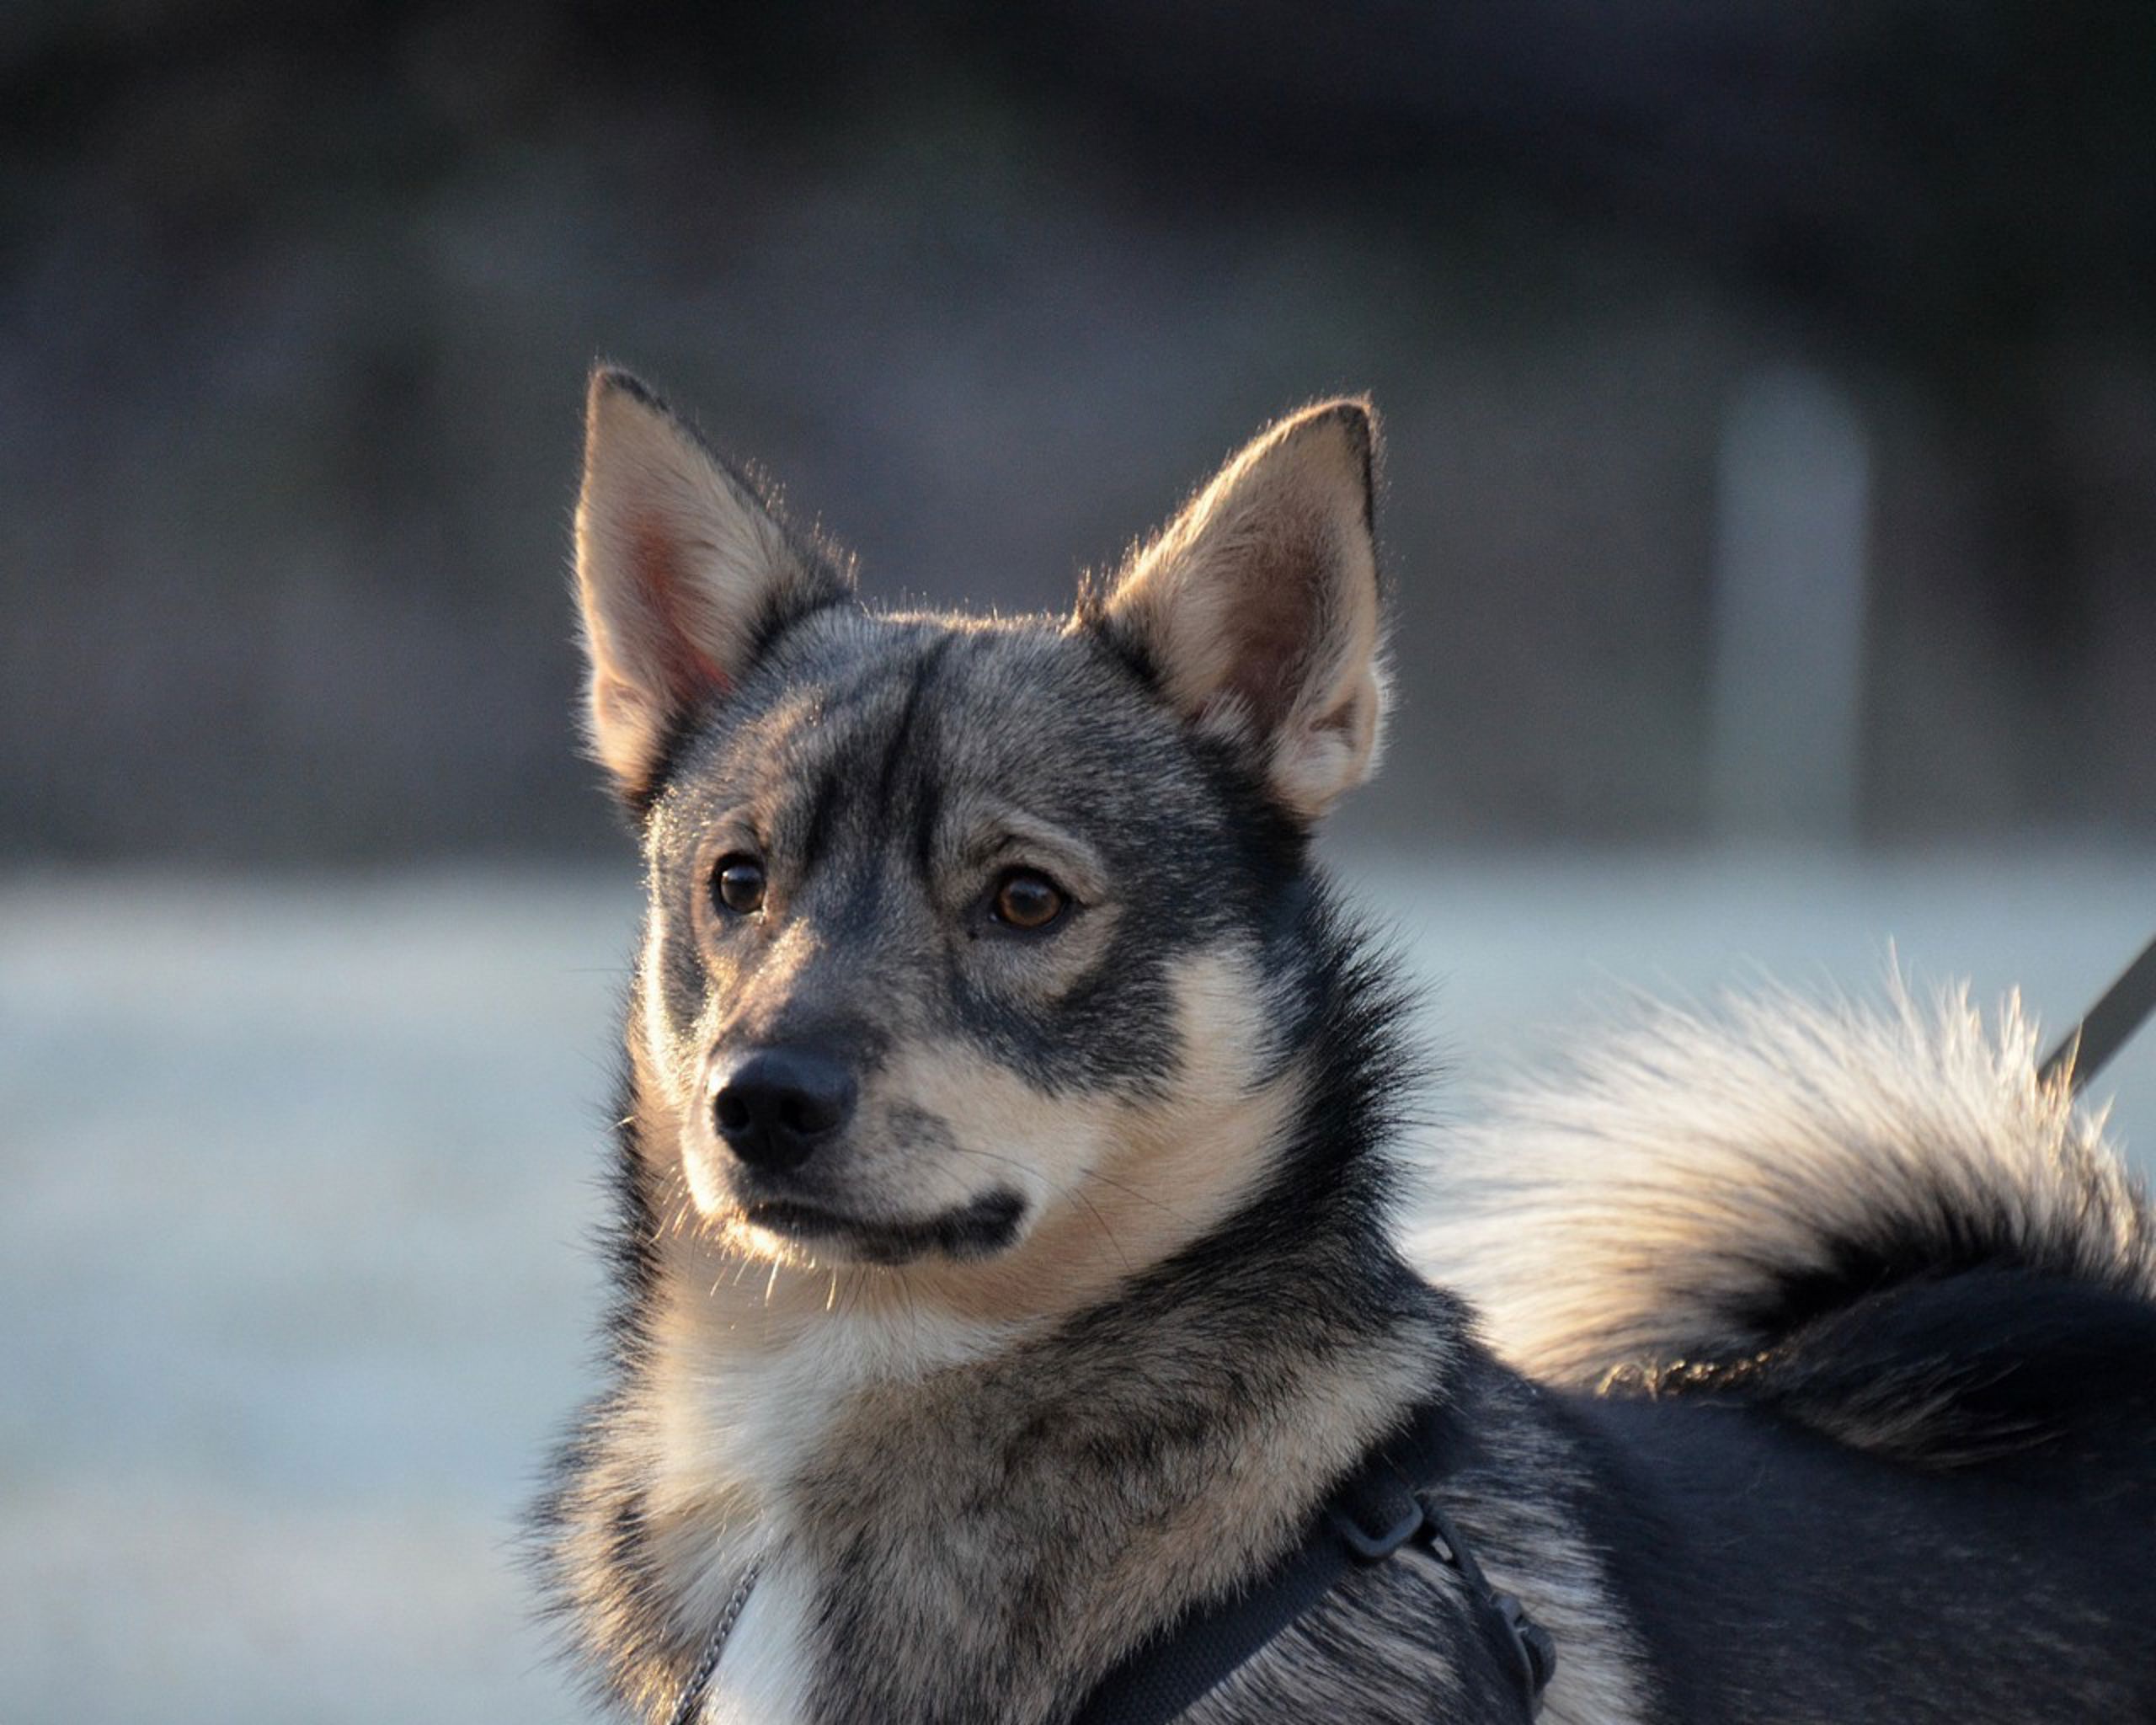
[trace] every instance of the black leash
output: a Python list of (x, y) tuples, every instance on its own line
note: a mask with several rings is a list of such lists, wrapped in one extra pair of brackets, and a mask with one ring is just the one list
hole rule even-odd
[(2078, 1092), (2126, 1044), (2156, 1010), (2156, 938), (2153, 940), (2114, 981), (2078, 1025), (2060, 1041), (2041, 1064), (2040, 1078), (2051, 1082), (2063, 1071), (2068, 1072), (2070, 1089)]
[(1533, 1721), (1556, 1664), (1556, 1644), (1513, 1598), (1494, 1589), (1456, 1529), (1435, 1505), (1432, 1489), (1465, 1459), (1470, 1443), (1459, 1412), (1444, 1404), (1428, 1404), (1415, 1410), (1408, 1431), (1374, 1451), (1320, 1511), (1301, 1544), (1251, 1589), (1188, 1614), (1130, 1656), (1101, 1683), (1076, 1716), (1073, 1725), (1164, 1725), (1220, 1683), (1357, 1568), (1382, 1562), (1409, 1546), (1419, 1546), (1460, 1576), (1470, 1613), (1518, 1696), (1518, 1720)]

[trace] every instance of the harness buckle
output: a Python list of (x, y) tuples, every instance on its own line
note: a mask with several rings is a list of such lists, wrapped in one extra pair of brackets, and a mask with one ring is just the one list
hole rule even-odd
[(1511, 1594), (1499, 1593), (1492, 1597), (1501, 1620), (1510, 1634), (1519, 1664), (1519, 1675), (1529, 1698), (1532, 1712), (1540, 1715), (1546, 1690), (1554, 1674), (1557, 1661), (1556, 1644), (1550, 1632), (1529, 1616), (1521, 1603)]
[(1493, 1616), (1513, 1658), (1516, 1679), (1528, 1702), (1530, 1717), (1540, 1717), (1546, 1690), (1558, 1664), (1555, 1638), (1531, 1618), (1518, 1599), (1493, 1587), (1464, 1541), (1427, 1494), (1420, 1503), (1435, 1554), (1460, 1575), (1480, 1609)]

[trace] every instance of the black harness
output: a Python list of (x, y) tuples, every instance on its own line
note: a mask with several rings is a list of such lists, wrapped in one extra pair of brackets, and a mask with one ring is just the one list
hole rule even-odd
[(1225, 1679), (1354, 1571), (1384, 1562), (1408, 1547), (1419, 1547), (1457, 1573), (1471, 1623), (1509, 1680), (1519, 1722), (1534, 1720), (1557, 1662), (1554, 1642), (1513, 1597), (1494, 1589), (1455, 1527), (1436, 1505), (1433, 1489), (1467, 1459), (1471, 1442), (1459, 1410), (1441, 1402), (1417, 1407), (1406, 1430), (1373, 1451), (1319, 1511), (1299, 1546), (1250, 1589), (1187, 1614), (1137, 1649), (1102, 1681), (1075, 1717), (1075, 1725), (1165, 1725)]

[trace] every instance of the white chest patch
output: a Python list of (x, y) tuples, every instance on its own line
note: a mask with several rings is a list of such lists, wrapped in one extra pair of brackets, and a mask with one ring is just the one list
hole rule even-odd
[(773, 1334), (774, 1326), (728, 1320), (724, 1307), (699, 1301), (675, 1309), (675, 1324), (660, 1333), (654, 1501), (674, 1506), (698, 1529), (696, 1573), (681, 1577), (715, 1624), (730, 1581), (758, 1551), (769, 1555), (728, 1639), (699, 1717), (703, 1725), (796, 1725), (804, 1718), (814, 1671), (808, 1627), (818, 1592), (816, 1574), (789, 1540), (789, 1481), (827, 1434), (845, 1402), (867, 1384), (910, 1377), (981, 1356), (1008, 1337), (1006, 1329), (915, 1312), (815, 1312)]
[(728, 1642), (702, 1712), (703, 1725), (798, 1725), (803, 1717), (812, 1675), (803, 1632), (814, 1594), (807, 1577), (780, 1559), (769, 1565), (760, 1577)]

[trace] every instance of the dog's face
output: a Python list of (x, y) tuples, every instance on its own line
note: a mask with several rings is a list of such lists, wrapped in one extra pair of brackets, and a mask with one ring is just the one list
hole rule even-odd
[(1278, 1092), (1295, 1057), (1275, 946), (1300, 888), (1308, 826), (1370, 766), (1381, 714), (1366, 409), (1340, 403), (1289, 419), (1247, 449), (1111, 587), (1069, 620), (997, 621), (869, 613), (833, 558), (801, 540), (637, 385), (609, 372), (595, 378), (578, 537), (595, 750), (644, 822), (651, 906), (632, 1042), (655, 1151), (677, 1169), (701, 1225), (747, 1253), (826, 1263), (993, 1259), (1071, 1231), (1162, 1239), (1248, 1181), (1284, 1106)]

